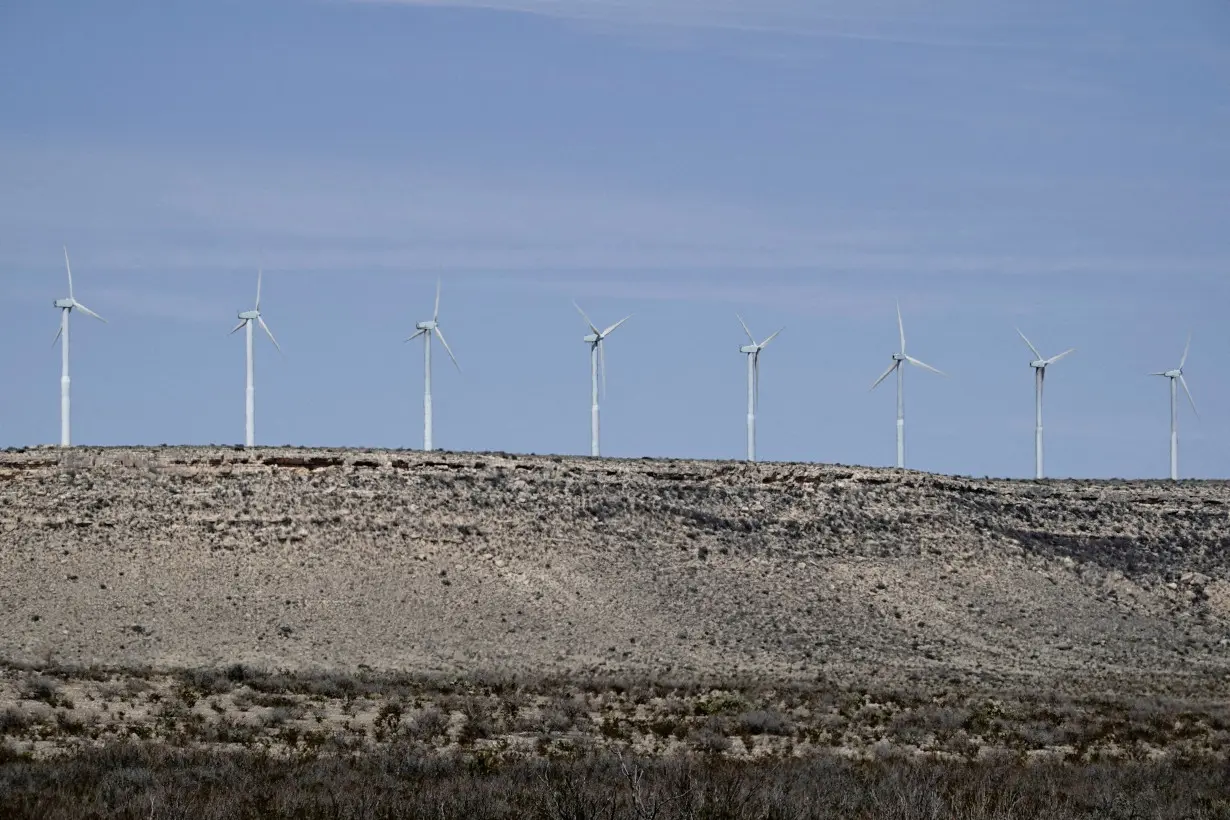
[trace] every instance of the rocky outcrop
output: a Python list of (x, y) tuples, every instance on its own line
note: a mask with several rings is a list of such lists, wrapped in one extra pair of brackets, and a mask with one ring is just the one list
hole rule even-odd
[(1043, 679), (1050, 687), (1095, 677), (1118, 685), (1223, 687), (1230, 668), (1229, 486), (1219, 482), (995, 481), (826, 465), (596, 459), (397, 451), (199, 448), (83, 449), (0, 452), (0, 654), (11, 660), (170, 666), (244, 662), (271, 666), (446, 670), (488, 667), (576, 673), (625, 670), (679, 675), (754, 673), (801, 678), (821, 674), (907, 681), (911, 679)]

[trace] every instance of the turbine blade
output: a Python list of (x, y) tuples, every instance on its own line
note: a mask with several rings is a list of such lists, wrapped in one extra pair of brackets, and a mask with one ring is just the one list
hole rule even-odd
[(263, 329), (280, 353), (283, 352), (274, 336), (262, 317), (258, 317), (257, 320), (262, 329)]
[(1016, 330), (1032, 352), (1037, 360), (1043, 359), (1042, 354), (1037, 349), (1023, 333), (1018, 327)]
[(1045, 360), (1046, 366), (1052, 364), (1062, 359), (1075, 351), (1075, 348), (1071, 348), (1049, 359)]
[(61, 324), (57, 331), (56, 335), (51, 344), (53, 347), (60, 339), (62, 335), (63, 331), (63, 325)]
[(913, 357), (907, 356), (905, 360), (916, 366), (936, 373), (940, 375), (947, 376), (947, 374), (940, 370)]
[(247, 320), (243, 320), (233, 328), (228, 335), (233, 334), (243, 328), (247, 324)]
[(632, 317), (629, 315), (610, 326), (600, 334), (604, 338), (610, 334), (629, 319)]
[(602, 394), (605, 399), (607, 392), (607, 384), (605, 354), (605, 347), (602, 343), (601, 338), (595, 343), (598, 347), (599, 357), (599, 365), (602, 389)]
[(762, 349), (766, 346), (784, 330), (784, 326), (772, 334), (757, 346)]
[(1184, 377), (1181, 373), (1178, 378), (1181, 385), (1197, 418), (1201, 417), (1200, 416), (1192, 395)]
[(759, 358), (759, 352), (753, 354), (753, 406), (757, 412), (759, 408), (760, 373)]
[(1189, 332), (1180, 364), (1178, 369), (1182, 370), (1186, 362), (1190, 350), (1191, 338), (1191, 333)]
[(869, 390), (873, 390), (891, 374), (893, 373), (900, 364), (901, 363), (895, 359), (890, 367), (885, 371), (880, 376), (873, 384)]
[(441, 291), (441, 279), (438, 278), (437, 285), (437, 289), (433, 314), (433, 322), (438, 320)]
[(418, 330), (417, 332), (403, 341), (407, 342), (412, 341), (417, 338), (421, 336), (427, 332), (426, 330)]
[(69, 298), (74, 299), (73, 286), (73, 281), (71, 271), (71, 266), (67, 249), (65, 244), (64, 251), (69, 288)]
[(736, 314), (737, 317), (752, 345), (756, 345), (755, 339), (747, 325), (739, 314)]
[(260, 308), (263, 270), (258, 268), (258, 279), (256, 293), (255, 309), (259, 311)]
[(78, 302), (75, 303), (75, 308), (86, 314), (106, 323), (107, 323), (105, 319), (84, 305)]
[(450, 348), (441, 330), (437, 325), (435, 332), (458, 371), (460, 372), (461, 370), (459, 363)]
[(573, 304), (585, 320), (587, 324), (595, 335), (600, 335), (599, 331), (592, 321), (579, 305), (574, 300)]
[(896, 304), (896, 309), (899, 328), (900, 344), (900, 351), (903, 355), (906, 350), (906, 343), (902, 315), (900, 309), (899, 300)]

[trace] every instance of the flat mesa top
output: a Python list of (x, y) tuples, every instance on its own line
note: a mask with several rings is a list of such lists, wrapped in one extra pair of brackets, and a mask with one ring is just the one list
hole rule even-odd
[(1163, 477), (1135, 478), (1050, 478), (1040, 481), (1030, 477), (979, 477), (933, 473), (911, 469), (816, 462), (765, 461), (750, 463), (740, 458), (711, 459), (634, 456), (619, 457), (551, 454), (434, 450), (428, 453), (418, 449), (305, 447), (289, 445), (245, 447), (238, 445), (76, 446), (67, 449), (51, 444), (0, 449), (0, 469), (21, 469), (26, 462), (67, 467), (125, 465), (129, 462), (170, 465), (207, 462), (221, 466), (259, 465), (280, 462), (317, 461), (338, 467), (397, 466), (456, 468), (578, 469), (603, 473), (633, 471), (669, 477), (684, 471), (700, 480), (737, 481), (742, 476), (767, 486), (830, 481), (882, 484), (898, 481), (910, 484), (931, 480), (942, 486), (1011, 487), (1032, 492), (1079, 491), (1118, 488), (1147, 488), (1152, 492), (1175, 493), (1178, 498), (1203, 488), (1217, 495), (1230, 486), (1228, 479), (1186, 479), (1177, 483)]

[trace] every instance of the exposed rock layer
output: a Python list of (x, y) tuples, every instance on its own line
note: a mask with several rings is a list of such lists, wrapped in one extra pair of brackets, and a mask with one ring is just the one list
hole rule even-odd
[(821, 465), (661, 461), (346, 450), (163, 448), (10, 451), (0, 456), (0, 655), (15, 661), (192, 666), (242, 662), (289, 668), (323, 667), (422, 670), (497, 668), (569, 672), (623, 670), (675, 675), (855, 676), (866, 679), (1036, 680), (1042, 686), (1087, 685), (1217, 691), (1230, 671), (1230, 485), (1219, 482), (998, 481)]

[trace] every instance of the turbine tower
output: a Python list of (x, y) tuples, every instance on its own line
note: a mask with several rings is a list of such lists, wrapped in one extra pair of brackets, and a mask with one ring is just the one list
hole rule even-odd
[(756, 442), (756, 432), (755, 423), (759, 400), (759, 354), (784, 328), (780, 329), (758, 344), (741, 316), (736, 315), (751, 343), (740, 347), (740, 352), (748, 356), (748, 404), (747, 427), (747, 460), (754, 462), (756, 458), (755, 450)]
[(64, 251), (68, 281), (69, 297), (53, 301), (54, 306), (61, 311), (60, 327), (53, 342), (60, 340), (62, 349), (61, 403), (61, 428), (60, 447), (71, 447), (71, 412), (70, 389), (70, 314), (75, 309), (106, 323), (106, 320), (75, 299), (69, 256), (65, 245)]
[(263, 271), (258, 270), (258, 277), (255, 306), (253, 310), (238, 312), (239, 324), (231, 331), (231, 335), (241, 329), (246, 329), (246, 411), (245, 446), (250, 448), (255, 446), (254, 437), (254, 351), (253, 324), (257, 323), (263, 329), (279, 352), (282, 352), (280, 346), (262, 317), (260, 306)]
[(1178, 410), (1177, 387), (1181, 385), (1195, 414), (1199, 418), (1196, 406), (1183, 374), (1183, 370), (1190, 350), (1191, 334), (1189, 333), (1182, 357), (1178, 367), (1174, 369), (1150, 374), (1157, 376), (1163, 376), (1169, 378), (1170, 396), (1170, 477), (1173, 481), (1178, 479), (1178, 445), (1177, 422)]
[(896, 372), (897, 380), (897, 411), (896, 430), (897, 460), (896, 464), (898, 468), (904, 468), (904, 406), (903, 387), (904, 363), (908, 363), (941, 375), (947, 375), (934, 367), (906, 354), (906, 341), (900, 307), (898, 301), (897, 306), (897, 313), (900, 341), (900, 352), (892, 355), (892, 364), (873, 384), (870, 389), (873, 390), (890, 375)]
[(437, 336), (460, 373), (460, 367), (441, 330), (438, 321), (440, 297), (440, 283), (438, 279), (434, 312), (432, 320), (416, 324), (416, 333), (404, 341), (408, 342), (420, 336), (424, 336), (424, 356), (425, 378), (424, 407), (424, 452), (433, 450), (433, 432), (432, 395), (431, 340), (433, 334)]
[(1036, 358), (1029, 365), (1035, 370), (1036, 415), (1035, 438), (1035, 478), (1040, 479), (1044, 478), (1043, 459), (1043, 413), (1042, 408), (1044, 380), (1047, 367), (1074, 352), (1074, 347), (1048, 359), (1044, 358), (1026, 336), (1017, 328), (1018, 333), (1032, 352)]
[(590, 346), (591, 372), (591, 456), (600, 457), (600, 418), (599, 395), (599, 374), (601, 370), (603, 394), (606, 388), (606, 371), (604, 347), (603, 342), (612, 332), (629, 319), (631, 315), (625, 317), (601, 332), (575, 301), (574, 306), (585, 320), (592, 333), (582, 338)]

